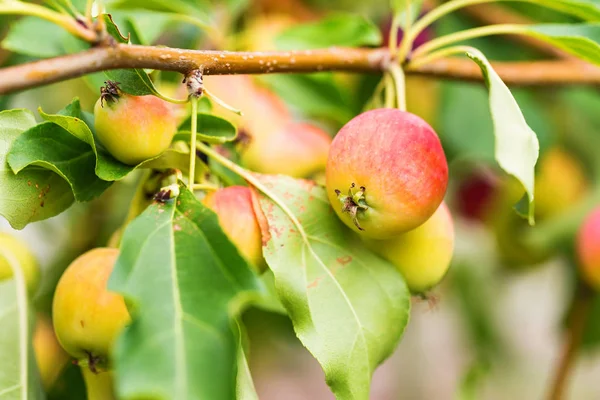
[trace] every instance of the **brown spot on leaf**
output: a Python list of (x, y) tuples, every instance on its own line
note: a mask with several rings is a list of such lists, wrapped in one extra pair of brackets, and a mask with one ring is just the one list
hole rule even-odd
[(322, 278), (323, 277), (319, 277), (317, 278), (307, 285), (307, 289), (309, 289), (317, 287)]
[(345, 256), (336, 258), (336, 260), (339, 264), (344, 265), (345, 265), (351, 262), (353, 258), (349, 255)]
[(32, 184), (30, 180), (27, 182), (28, 186), (31, 186)]
[(271, 233), (270, 233), (268, 220), (261, 206), (259, 199), (259, 194), (254, 187), (250, 187), (252, 206), (254, 212), (256, 217), (257, 222), (259, 226), (261, 233), (262, 246), (265, 247), (271, 239)]
[(176, 231), (181, 231), (182, 229), (180, 225), (176, 224), (173, 226), (173, 230)]
[(44, 207), (45, 202), (43, 199), (40, 203), (40, 207)]

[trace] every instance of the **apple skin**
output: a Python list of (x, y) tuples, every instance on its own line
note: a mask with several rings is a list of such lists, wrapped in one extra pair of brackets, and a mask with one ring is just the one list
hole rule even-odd
[(85, 253), (72, 262), (63, 274), (57, 285), (53, 301), (53, 322), (57, 338), (64, 349), (72, 356), (79, 360), (87, 360), (91, 357), (97, 357), (104, 360), (109, 358), (113, 343), (117, 336), (130, 319), (123, 297), (116, 293), (107, 291), (107, 283), (119, 253), (119, 249), (107, 248), (96, 248)]
[[(379, 239), (390, 238), (418, 227), (431, 217), (443, 200), (448, 181), (448, 167), (445, 155), (438, 136), (430, 126), (418, 116), (395, 109), (375, 109), (359, 115), (343, 126), (331, 144), (326, 169), (326, 186), (329, 199), (335, 211), (345, 224), (363, 236)], [(364, 199), (368, 209), (358, 211), (357, 218), (362, 230), (356, 226), (350, 213), (344, 212), (336, 190), (345, 195), (354, 183), (356, 188), (365, 187)]]
[(310, 124), (291, 121), (278, 130), (269, 135), (254, 135), (250, 136), (248, 144), (241, 149), (241, 161), (244, 166), (254, 171), (269, 174), (283, 174), (298, 178), (306, 178), (325, 169), (330, 145), (332, 140), (330, 136), (320, 128)]
[(600, 290), (600, 205), (589, 213), (584, 220), (578, 232), (576, 239), (576, 251), (578, 262), (578, 266), (582, 277), (587, 284), (596, 290)]
[(34, 352), (43, 387), (47, 391), (51, 389), (65, 366), (67, 365), (70, 357), (63, 349), (59, 343), (55, 335), (51, 319), (43, 314), (38, 313), (36, 317), (36, 323), (32, 339)]
[(581, 162), (570, 153), (562, 147), (556, 146), (546, 151), (541, 158), (536, 175), (535, 190), (536, 201), (535, 206), (536, 217), (541, 219), (553, 217), (559, 215), (568, 209), (584, 197), (590, 186), (589, 181), (585, 173), (585, 168)]
[(444, 277), (450, 265), (454, 250), (454, 236), (453, 218), (446, 204), (442, 203), (437, 210), (426, 222), (415, 229), (390, 239), (380, 240), (364, 239), (367, 246), (376, 253), (389, 261), (401, 272), (411, 292), (415, 294), (424, 293), (438, 284)]
[[(11, 253), (19, 263), (23, 273), (27, 289), (29, 295), (33, 296), (37, 290), (40, 282), (40, 270), (38, 262), (36, 258), (29, 249), (26, 243), (14, 236), (7, 233), (0, 233), (0, 249)], [(3, 257), (0, 252), (0, 281), (13, 277), (13, 271), (7, 259)]]
[(114, 388), (114, 380), (112, 371), (104, 371), (94, 372), (86, 367), (82, 367), (81, 369), (87, 392), (87, 400), (116, 400), (117, 398)]
[(256, 271), (262, 274), (266, 269), (267, 265), (262, 252), (262, 235), (253, 206), (252, 197), (252, 193), (248, 187), (238, 186), (231, 186), (208, 194), (203, 200), (203, 204), (213, 210), (217, 215), (222, 229), (244, 257), (254, 266)]
[(178, 119), (174, 110), (166, 101), (152, 95), (144, 96), (133, 96), (126, 94), (122, 94), (114, 100), (98, 100), (94, 108), (96, 134), (103, 145), (117, 160), (129, 165), (136, 165), (143, 161), (157, 156), (168, 148), (176, 132)]

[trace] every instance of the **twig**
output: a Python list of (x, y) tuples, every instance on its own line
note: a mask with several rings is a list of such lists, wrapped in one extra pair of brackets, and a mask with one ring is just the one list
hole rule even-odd
[[(202, 68), (205, 75), (234, 74), (257, 74), (291, 72), (345, 71), (350, 72), (382, 72), (389, 66), (390, 58), (387, 49), (332, 48), (317, 50), (270, 52), (238, 52), (189, 50), (159, 47), (117, 44), (113, 46), (95, 48), (78, 53), (0, 69), (0, 95), (82, 76), (91, 73), (106, 70), (126, 68), (146, 68), (181, 72), (186, 75), (191, 70)], [(516, 62), (493, 63), (494, 68), (508, 85), (523, 85), (600, 84), (600, 68), (586, 63), (562, 61)], [(473, 81), (483, 80), (479, 68), (469, 60), (448, 58), (415, 68), (407, 68), (406, 73), (449, 79)]]
[(569, 318), (569, 326), (562, 354), (557, 367), (548, 398), (550, 400), (559, 400), (563, 399), (565, 390), (568, 382), (568, 378), (581, 343), (592, 305), (593, 295), (591, 289), (586, 286), (580, 282)]

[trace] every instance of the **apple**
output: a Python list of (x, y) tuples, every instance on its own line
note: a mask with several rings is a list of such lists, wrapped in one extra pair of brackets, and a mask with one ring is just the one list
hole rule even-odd
[(426, 122), (416, 115), (396, 109), (375, 109), (358, 115), (341, 128), (331, 145), (326, 166), (326, 186), (329, 199), (336, 213), (345, 224), (363, 236), (378, 239), (387, 239), (416, 228), (430, 218), (442, 202), (448, 184), (448, 167), (445, 155), (437, 134)]
[(69, 361), (69, 355), (63, 349), (57, 340), (53, 327), (51, 319), (43, 314), (38, 313), (36, 317), (36, 322), (32, 340), (34, 352), (43, 387), (47, 391), (51, 389), (62, 371)]
[(95, 105), (94, 110), (96, 135), (103, 145), (117, 160), (129, 165), (136, 165), (150, 158), (158, 156), (168, 148), (177, 130), (178, 118), (174, 109), (169, 103), (155, 96), (133, 96), (120, 91), (116, 83), (108, 81), (107, 87), (103, 88), (102, 95)]
[(57, 285), (53, 301), (53, 319), (56, 335), (63, 348), (72, 356), (78, 360), (85, 360), (93, 371), (96, 363), (103, 364), (108, 361), (114, 341), (123, 328), (131, 320), (122, 295), (107, 290), (107, 283), (119, 253), (119, 249), (109, 248), (97, 248), (89, 251), (80, 256), (70, 264), (61, 277)]
[(439, 283), (445, 275), (450, 265), (454, 249), (454, 232), (452, 215), (445, 203), (441, 203), (436, 212), (423, 224), (413, 230), (392, 238), (383, 240), (364, 239), (367, 246), (375, 252), (392, 263), (402, 274), (411, 292), (417, 294), (423, 293), (429, 290)]
[(29, 249), (26, 243), (14, 236), (7, 233), (0, 233), (0, 248), (2, 252), (0, 252), (0, 281), (13, 277), (13, 271), (9, 262), (1, 253), (4, 252), (10, 253), (18, 263), (23, 273), (27, 289), (30, 296), (34, 295), (39, 285), (40, 279), (40, 270), (38, 262), (36, 258)]
[(248, 187), (238, 186), (231, 186), (208, 194), (203, 200), (203, 204), (213, 210), (217, 215), (222, 229), (244, 257), (254, 266), (257, 272), (261, 273), (266, 270), (267, 265), (262, 252), (262, 235), (253, 206), (252, 199), (252, 194)]
[(600, 290), (600, 205), (589, 213), (585, 218), (578, 232), (576, 239), (576, 253), (578, 261), (578, 266), (582, 277), (587, 284), (596, 290)]

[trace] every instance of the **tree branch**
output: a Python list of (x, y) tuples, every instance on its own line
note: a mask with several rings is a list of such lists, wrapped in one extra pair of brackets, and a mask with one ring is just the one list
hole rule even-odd
[[(333, 71), (362, 72), (380, 72), (387, 69), (390, 59), (387, 49), (333, 48), (317, 50), (271, 52), (241, 52), (189, 50), (161, 47), (116, 44), (111, 46), (104, 46), (73, 54), (0, 69), (0, 95), (82, 76), (94, 72), (116, 69), (145, 68), (180, 72), (186, 74), (195, 69), (202, 69), (205, 75), (234, 74), (252, 74)], [(600, 84), (600, 68), (586, 63), (567, 61), (543, 61), (545, 62), (493, 63), (496, 70), (507, 84), (518, 85)], [(477, 81), (482, 79), (480, 70), (471, 60), (452, 58), (439, 60), (418, 68), (408, 68), (407, 73), (443, 78)]]

